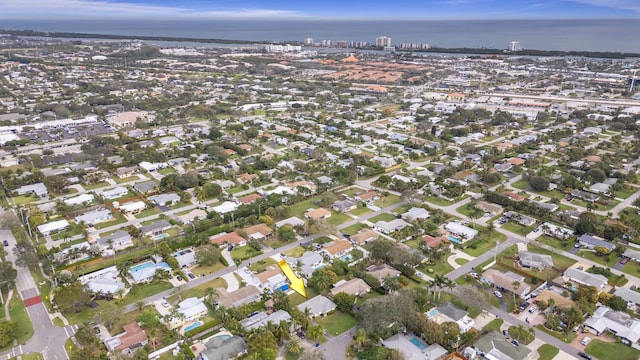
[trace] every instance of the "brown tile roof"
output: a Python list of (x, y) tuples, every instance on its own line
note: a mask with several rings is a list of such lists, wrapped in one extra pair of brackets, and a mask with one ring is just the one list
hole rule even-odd
[(518, 158), (512, 158), (507, 161), (507, 162), (513, 165), (521, 165), (525, 163), (526, 161), (524, 159)]
[(242, 202), (244, 204), (250, 204), (254, 202), (259, 199), (262, 199), (263, 197), (262, 195), (255, 193), (242, 197), (238, 198), (238, 201)]
[(272, 277), (278, 274), (283, 273), (278, 265), (271, 265), (265, 269), (266, 270), (262, 272), (256, 275), (256, 276), (263, 284), (267, 282)]
[(357, 233), (351, 236), (350, 239), (356, 243), (360, 245), (368, 241), (373, 240), (378, 238), (378, 234), (374, 231), (370, 229), (366, 228), (367, 229), (362, 229)]
[(426, 245), (432, 248), (436, 248), (440, 246), (440, 245), (443, 241), (447, 241), (446, 237), (444, 236), (433, 237), (429, 235), (424, 235), (423, 237), (423, 241), (424, 241)]
[(223, 243), (227, 243), (233, 245), (239, 245), (237, 244), (247, 241), (241, 236), (235, 232), (230, 232), (232, 233), (222, 234), (223, 235), (219, 234), (213, 236), (209, 239), (211, 244), (218, 245), (222, 245)]
[(314, 209), (306, 212), (304, 217), (306, 217), (313, 220), (322, 218), (327, 217), (331, 215), (331, 213), (329, 210), (322, 208), (317, 208), (319, 209)]
[(259, 224), (258, 224), (245, 228), (244, 230), (248, 236), (258, 233), (264, 236), (268, 236), (272, 234), (272, 230), (270, 227), (263, 223)]
[(334, 255), (351, 248), (353, 246), (352, 245), (349, 241), (340, 239), (335, 239), (331, 245), (324, 247), (324, 250), (331, 254), (332, 255)]
[(525, 199), (527, 199), (523, 196), (512, 192), (503, 192), (503, 195), (507, 196), (516, 201), (521, 201)]
[(339, 293), (342, 292), (352, 295), (356, 295), (359, 296), (370, 291), (370, 286), (363, 280), (359, 278), (354, 278), (340, 285), (335, 287), (330, 290), (331, 295), (334, 296)]
[(149, 339), (143, 329), (139, 326), (137, 322), (133, 322), (123, 326), (125, 333), (120, 337), (121, 345), (116, 349), (126, 349), (136, 344), (145, 342)]
[(374, 190), (370, 190), (357, 195), (356, 194), (356, 198), (361, 200), (362, 201), (366, 201), (377, 196), (378, 196), (377, 192), (373, 191)]

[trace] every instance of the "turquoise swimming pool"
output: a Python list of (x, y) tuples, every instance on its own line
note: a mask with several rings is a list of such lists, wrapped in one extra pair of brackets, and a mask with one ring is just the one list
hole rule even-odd
[(460, 239), (456, 237), (451, 235), (447, 235), (447, 239), (452, 242), (458, 244), (462, 243)]
[(430, 310), (427, 315), (430, 318), (436, 316), (438, 314), (438, 310), (434, 308), (435, 309)]
[(153, 267), (155, 264), (151, 261), (146, 261), (148, 262), (141, 263), (137, 265), (131, 267), (130, 270), (132, 272), (137, 272), (143, 270), (147, 268)]
[(184, 331), (185, 333), (198, 327), (202, 325), (202, 322), (198, 321), (184, 328)]
[(414, 337), (410, 339), (410, 342), (422, 351), (422, 350), (426, 349), (427, 345), (424, 343), (418, 338), (416, 337)]

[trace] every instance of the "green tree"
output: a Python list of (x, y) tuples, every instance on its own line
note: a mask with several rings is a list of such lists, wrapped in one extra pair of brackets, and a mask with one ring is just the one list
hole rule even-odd
[(287, 352), (288, 352), (294, 355), (298, 355), (302, 353), (303, 349), (303, 348), (299, 341), (295, 338), (292, 338), (287, 344)]
[(15, 263), (19, 266), (28, 267), (36, 265), (40, 262), (35, 248), (30, 241), (20, 241), (22, 242), (17, 242), (13, 250), (16, 259)]
[(17, 324), (13, 322), (5, 320), (0, 320), (0, 347), (3, 347), (9, 344), (16, 337), (17, 329)]
[(333, 297), (333, 300), (337, 307), (337, 309), (345, 313), (348, 313), (353, 315), (354, 311), (353, 307), (356, 301), (356, 296), (354, 295), (348, 294), (344, 292), (340, 292)]
[(260, 328), (250, 334), (247, 338), (247, 345), (251, 353), (258, 359), (271, 360), (275, 360), (277, 353), (278, 346), (277, 341), (274, 335), (268, 330), (264, 328)]
[(54, 301), (62, 313), (79, 312), (91, 302), (92, 295), (87, 289), (86, 287), (78, 282), (75, 283), (57, 287), (54, 292)]
[(314, 271), (311, 277), (308, 281), (309, 286), (311, 286), (315, 291), (320, 292), (327, 290), (335, 283), (338, 281), (338, 277), (329, 267), (324, 267)]
[(208, 266), (217, 263), (220, 258), (221, 254), (221, 250), (219, 248), (209, 244), (199, 246), (195, 250), (195, 255), (196, 263), (201, 266)]
[(0, 289), (6, 290), (14, 286), (17, 275), (17, 270), (13, 267), (11, 262), (6, 261), (4, 262), (0, 262)]

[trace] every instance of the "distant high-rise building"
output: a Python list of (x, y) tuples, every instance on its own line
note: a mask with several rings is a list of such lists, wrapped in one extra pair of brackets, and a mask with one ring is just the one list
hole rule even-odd
[(520, 42), (516, 41), (511, 41), (509, 45), (509, 51), (516, 52), (521, 50), (521, 46)]
[(308, 37), (304, 39), (303, 43), (308, 46), (311, 45), (313, 45), (313, 39), (309, 37)]
[(321, 46), (326, 47), (330, 47), (332, 45), (332, 41), (330, 40), (323, 40), (322, 39)]
[(337, 44), (338, 47), (345, 48), (348, 46), (348, 42), (344, 40), (340, 40), (342, 41), (338, 41)]
[(386, 36), (381, 36), (376, 38), (376, 43), (375, 41), (376, 47), (390, 47), (391, 45), (391, 38)]

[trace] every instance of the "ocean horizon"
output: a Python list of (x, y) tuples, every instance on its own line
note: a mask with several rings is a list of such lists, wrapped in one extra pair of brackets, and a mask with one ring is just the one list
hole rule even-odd
[(402, 43), (427, 43), (433, 46), (448, 48), (507, 48), (510, 41), (519, 41), (523, 49), (574, 51), (599, 51), (640, 53), (640, 43), (636, 40), (640, 30), (640, 19), (582, 19), (554, 20), (398, 20), (376, 21), (315, 20), (309, 21), (229, 20), (194, 21), (126, 20), (2, 20), (0, 28), (9, 29), (27, 29), (39, 31), (68, 32), (136, 36), (156, 36), (236, 40), (285, 42), (302, 41), (309, 36), (317, 42), (324, 40), (341, 41), (366, 41), (372, 44), (377, 36), (389, 36), (394, 45)]

